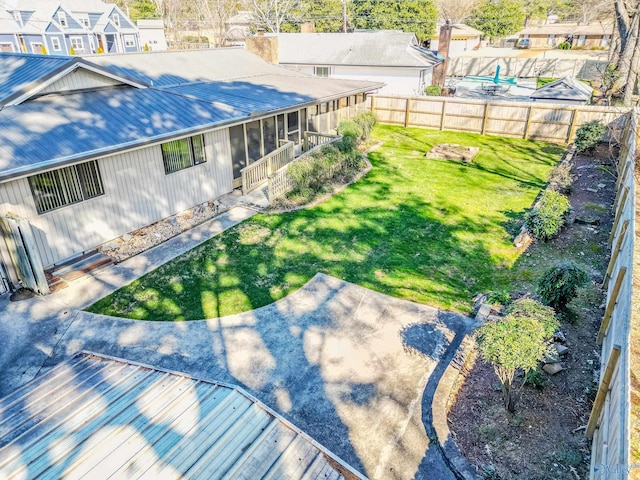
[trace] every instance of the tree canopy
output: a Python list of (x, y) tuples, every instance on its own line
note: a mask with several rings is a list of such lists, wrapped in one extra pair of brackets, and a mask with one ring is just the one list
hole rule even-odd
[(523, 4), (520, 0), (483, 0), (473, 11), (468, 21), (469, 25), (481, 31), (492, 40), (516, 33), (524, 27), (525, 17), (525, 12)]
[(350, 16), (353, 29), (368, 29), (401, 30), (414, 33), (420, 42), (426, 40), (434, 34), (437, 20), (437, 9), (433, 0), (352, 0), (350, 7)]
[(300, 26), (303, 22), (312, 21), (316, 32), (339, 32), (343, 30), (343, 4), (341, 0), (301, 0), (295, 7), (290, 10), (286, 21), (282, 24), (281, 30), (285, 32), (300, 32)]

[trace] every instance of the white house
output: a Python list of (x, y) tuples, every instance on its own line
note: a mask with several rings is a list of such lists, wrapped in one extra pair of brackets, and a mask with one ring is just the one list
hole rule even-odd
[(414, 34), (397, 31), (365, 31), (349, 33), (286, 33), (278, 35), (278, 43), (279, 63), (295, 70), (321, 77), (364, 80), (386, 83), (381, 93), (407, 95), (422, 94), (425, 86), (431, 85), (433, 67), (441, 61), (434, 52), (421, 47)]
[[(364, 105), (366, 92), (380, 88), (380, 83), (315, 78), (270, 64), (240, 48), (180, 52), (160, 52), (94, 56), (89, 59), (27, 54), (0, 54), (0, 71), (7, 73), (0, 85), (0, 224), (4, 241), (0, 241), (0, 259), (12, 284), (24, 284), (33, 265), (41, 265), (44, 271), (97, 248), (102, 243), (228, 193), (242, 182), (240, 170), (274, 151), (286, 140), (300, 146), (308, 131), (328, 132)], [(31, 250), (21, 251), (20, 237), (32, 237)], [(9, 228), (19, 219), (22, 231)]]
[[(463, 24), (454, 24), (452, 27), (449, 51), (449, 55), (453, 56), (479, 48), (481, 45), (482, 32), (467, 25)], [(439, 41), (439, 28), (437, 28), (436, 32), (431, 38), (429, 44), (429, 48), (435, 51), (438, 51)]]
[(120, 8), (113, 4), (108, 4), (98, 0), (0, 0), (0, 52), (12, 52), (63, 55), (79, 55), (95, 53), (119, 53), (139, 51), (141, 47), (137, 28)]
[(168, 50), (168, 46), (165, 34), (164, 24), (163, 20), (160, 19), (156, 20), (137, 20), (137, 27), (139, 31), (141, 49), (149, 51), (164, 51)]

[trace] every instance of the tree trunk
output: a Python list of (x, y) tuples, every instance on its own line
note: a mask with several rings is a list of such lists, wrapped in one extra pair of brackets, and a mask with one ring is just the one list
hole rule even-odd
[(502, 384), (503, 401), (506, 408), (509, 412), (515, 412), (515, 406), (517, 401), (518, 391), (514, 387), (512, 382), (508, 380)]
[(640, 66), (640, 36), (636, 36), (635, 40), (635, 46), (633, 49), (634, 52), (632, 57), (626, 85), (625, 85), (623, 101), (624, 105), (630, 105), (637, 81), (638, 77), (638, 70)]

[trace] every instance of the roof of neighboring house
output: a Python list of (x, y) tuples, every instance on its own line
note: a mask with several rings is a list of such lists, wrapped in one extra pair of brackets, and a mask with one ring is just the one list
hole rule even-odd
[[(380, 88), (383, 84), (376, 82), (318, 78), (272, 65), (242, 49), (209, 49), (198, 55), (182, 55), (189, 52), (171, 52), (124, 55), (114, 55), (113, 60), (121, 67), (111, 68), (95, 65), (85, 59), (69, 57), (72, 62), (121, 76), (125, 86), (61, 94), (49, 94), (0, 109), (0, 181), (80, 161), (107, 155), (135, 147), (159, 142), (213, 128), (241, 122), (282, 111)], [(5, 54), (9, 57), (27, 57), (26, 70), (30, 67), (47, 78), (52, 72), (37, 64), (55, 58), (44, 55), (27, 55)], [(152, 82), (157, 86), (144, 88)], [(92, 58), (107, 59), (107, 55)], [(29, 89), (34, 84), (32, 74)]]
[(578, 80), (573, 77), (565, 77), (546, 84), (530, 95), (530, 98), (537, 99), (565, 100), (578, 101), (588, 101), (591, 97), (593, 93), (593, 88)]
[(279, 60), (281, 64), (300, 65), (320, 65), (331, 66), (336, 65), (394, 67), (427, 68), (434, 66), (441, 62), (435, 53), (420, 47), (414, 34), (397, 31), (363, 31), (365, 32), (341, 33), (282, 33), (278, 35), (279, 47)]
[(1, 477), (58, 478), (69, 477), (108, 478), (190, 478), (195, 479), (226, 478), (272, 478), (336, 480), (343, 479), (365, 479), (362, 475), (258, 400), (236, 386), (203, 380), (119, 359), (83, 352), (56, 367), (0, 401), (0, 473)]
[[(484, 34), (480, 31), (476, 29), (465, 24), (452, 24), (452, 36), (467, 36), (472, 37), (483, 36)], [(430, 38), (435, 39), (439, 39), (439, 33), (441, 25), (437, 26), (435, 34)]]
[(138, 29), (164, 29), (164, 21), (161, 19), (142, 19), (137, 21), (137, 25)]
[(601, 35), (611, 35), (613, 30), (613, 24), (598, 24), (581, 25), (573, 24), (554, 24), (539, 26), (528, 27), (518, 33), (518, 35), (573, 35), (590, 35), (594, 36)]

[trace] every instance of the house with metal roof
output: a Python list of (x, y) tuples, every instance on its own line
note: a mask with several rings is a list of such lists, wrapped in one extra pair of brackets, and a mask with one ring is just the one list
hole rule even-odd
[(0, 54), (0, 223), (6, 241), (0, 243), (0, 257), (11, 283), (46, 293), (41, 274), (98, 248), (104, 243), (198, 205), (215, 200), (243, 185), (243, 171), (278, 151), (289, 162), (300, 153), (312, 134), (334, 131), (339, 121), (364, 109), (366, 93), (381, 87), (381, 83), (318, 78), (270, 64), (241, 48), (178, 52), (152, 52), (79, 58), (18, 54)]
[(545, 25), (528, 27), (518, 33), (518, 42), (525, 38), (529, 39), (531, 48), (556, 48), (560, 43), (569, 42), (572, 48), (579, 49), (599, 48), (606, 49), (610, 46), (613, 30), (613, 25), (604, 23), (582, 25), (574, 24), (557, 23)]
[(365, 480), (364, 476), (260, 401), (236, 386), (207, 381), (115, 358), (82, 352), (32, 381), (0, 401), (0, 477), (5, 478), (75, 478), (252, 479)]
[(565, 77), (546, 84), (542, 86), (530, 95), (530, 99), (536, 102), (557, 104), (582, 105), (588, 104), (591, 100), (594, 90), (592, 87), (573, 77)]
[(10, 52), (63, 55), (80, 55), (94, 53), (119, 53), (140, 51), (141, 47), (138, 30), (133, 23), (117, 5), (104, 3), (100, 0), (0, 0), (0, 52)]
[(278, 35), (278, 59), (280, 64), (301, 72), (321, 77), (375, 81), (386, 84), (379, 92), (384, 93), (406, 95), (421, 95), (424, 91), (424, 87), (431, 85), (433, 67), (441, 62), (437, 54), (421, 46), (414, 34), (397, 31), (361, 31), (350, 33), (282, 33)]

